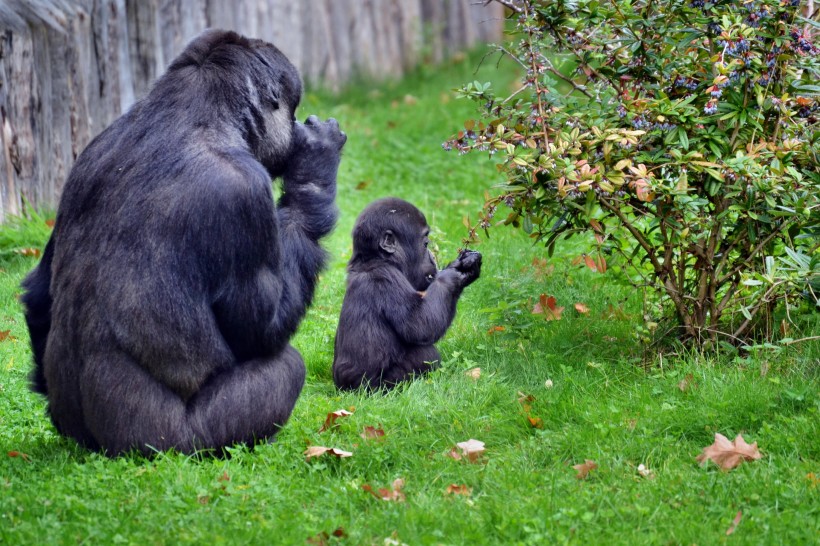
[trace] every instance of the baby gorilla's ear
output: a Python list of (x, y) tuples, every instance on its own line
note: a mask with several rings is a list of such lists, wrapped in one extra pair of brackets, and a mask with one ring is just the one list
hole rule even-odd
[(394, 233), (390, 230), (386, 230), (382, 235), (379, 244), (380, 248), (386, 252), (392, 254), (396, 252), (398, 245)]

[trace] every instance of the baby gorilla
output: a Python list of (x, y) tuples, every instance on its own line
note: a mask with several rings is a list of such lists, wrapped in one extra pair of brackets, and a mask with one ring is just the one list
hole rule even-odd
[(482, 256), (476, 251), (462, 251), (456, 260), (440, 271), (428, 246), (429, 227), (423, 214), (412, 204), (396, 198), (385, 198), (372, 203), (359, 215), (353, 231), (353, 254), (348, 265), (347, 287), (336, 337), (333, 373), (335, 384), (342, 389), (352, 389), (363, 385), (370, 388), (390, 388), (413, 375), (428, 372), (441, 357), (433, 344), (445, 334), (455, 316), (457, 301), (463, 289), (479, 277)]

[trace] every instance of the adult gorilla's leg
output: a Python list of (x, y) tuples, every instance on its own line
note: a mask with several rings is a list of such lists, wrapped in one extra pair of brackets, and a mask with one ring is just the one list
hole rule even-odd
[(199, 449), (219, 448), (238, 442), (252, 442), (273, 436), (288, 419), (304, 383), (305, 371), (303, 360), (297, 351), (289, 345), (279, 356), (269, 359), (258, 359), (240, 364), (212, 377), (200, 391), (187, 403), (122, 353), (99, 354), (87, 361), (81, 378), (84, 413), (92, 418), (87, 424), (102, 448), (111, 456), (135, 449), (147, 454), (173, 448), (186, 453)]
[(53, 239), (50, 239), (46, 247), (41, 261), (38, 265), (26, 278), (22, 284), (25, 292), (20, 299), (25, 309), (25, 318), (30, 334), (33, 355), (35, 363), (35, 367), (31, 375), (33, 391), (46, 395), (46, 383), (44, 374), (43, 361), (48, 335), (51, 327), (51, 315), (52, 299), (50, 295), (51, 269), (53, 254)]
[(414, 375), (420, 375), (428, 372), (438, 367), (440, 359), (440, 355), (438, 351), (434, 346), (416, 346), (406, 351), (404, 357), (401, 362), (385, 370), (381, 378), (382, 385), (393, 386), (398, 383), (410, 379)]

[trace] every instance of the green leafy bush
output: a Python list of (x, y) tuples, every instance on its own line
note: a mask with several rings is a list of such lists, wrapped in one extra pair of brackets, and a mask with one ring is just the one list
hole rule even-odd
[[(780, 300), (795, 304), (819, 273), (820, 207), (819, 127), (820, 57), (812, 40), (820, 24), (802, 15), (800, 3), (792, 0), (708, 1), (561, 0), (557, 1), (504, 1), (516, 26), (512, 43), (497, 48), (521, 65), (521, 86), (509, 96), (499, 95), (487, 84), (475, 82), (464, 85), (459, 94), (481, 104), (481, 119), (465, 121), (464, 129), (443, 145), (462, 153), (486, 151), (507, 180), (494, 194), (488, 194), (478, 225), (472, 225), (468, 242), (477, 242), (477, 231), (499, 224), (519, 227), (552, 250), (558, 239), (584, 233), (591, 248), (587, 258), (597, 270), (605, 270), (608, 258), (633, 284), (651, 287), (677, 322), (681, 338), (697, 343), (724, 338), (737, 343), (771, 330), (773, 309)], [(504, 219), (497, 217), (502, 204), (511, 210)]]

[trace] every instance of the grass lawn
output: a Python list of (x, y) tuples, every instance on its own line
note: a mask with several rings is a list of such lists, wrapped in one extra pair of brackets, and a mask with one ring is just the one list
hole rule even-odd
[[(455, 323), (439, 345), (444, 365), (430, 376), (385, 395), (337, 392), (331, 379), (332, 345), (344, 290), (346, 262), (351, 252), (350, 232), (357, 213), (372, 200), (389, 194), (411, 200), (427, 214), (442, 264), (452, 260), (465, 233), (461, 218), (480, 209), (484, 190), (499, 181), (489, 161), (444, 152), (439, 145), (473, 113), (471, 102), (452, 100), (450, 89), (473, 78), (474, 59), (422, 71), (402, 82), (366, 88), (334, 98), (308, 93), (298, 116), (336, 117), (349, 136), (339, 176), (340, 225), (325, 242), (332, 259), (320, 282), (314, 304), (294, 341), (308, 365), (307, 383), (290, 420), (274, 444), (235, 449), (227, 460), (161, 454), (151, 460), (135, 456), (112, 460), (85, 451), (57, 435), (44, 414), (43, 400), (28, 391), (29, 341), (17, 299), (21, 277), (37, 263), (33, 257), (7, 255), (0, 264), (0, 330), (11, 330), (0, 344), (0, 544), (432, 544), (808, 544), (820, 541), (820, 343), (795, 344), (779, 354), (749, 358), (692, 354), (647, 357), (632, 335), (641, 318), (641, 297), (634, 291), (572, 263), (579, 252), (565, 246), (543, 265), (546, 252), (517, 231), (497, 229), (479, 248), (485, 257), (481, 279), (464, 292)], [(695, 458), (717, 433), (757, 442), (763, 457), (726, 473), (711, 462), (701, 468)], [(560, 321), (547, 321), (529, 312), (540, 293), (554, 295), (564, 310)], [(447, 456), (456, 444), (470, 439), (483, 441), (487, 450), (476, 463)], [(405, 502), (381, 500), (362, 488), (390, 488), (396, 479), (404, 479)], [(305, 460), (305, 448), (318, 445), (353, 451), (352, 457)], [(342, 408), (353, 412), (330, 431), (319, 432), (328, 413)], [(488, 63), (476, 79), (509, 78), (511, 69)], [(801, 318), (802, 337), (820, 332), (820, 314)], [(581, 481), (572, 467), (589, 459), (599, 466)], [(360, 436), (368, 425), (384, 430), (383, 438), (369, 441)], [(450, 485), (464, 486), (469, 495), (447, 493)], [(573, 308), (583, 302), (590, 310), (585, 316)], [(651, 470), (651, 477), (639, 475), (639, 464)], [(479, 367), (477, 380), (464, 372)]]

